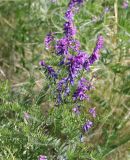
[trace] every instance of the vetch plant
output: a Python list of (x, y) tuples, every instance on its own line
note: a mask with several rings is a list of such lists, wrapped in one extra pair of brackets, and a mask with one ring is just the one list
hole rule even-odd
[[(1, 107), (0, 122), (1, 127), (0, 132), (0, 137), (1, 159), (19, 159), (34, 160), (38, 159), (43, 160), (47, 159), (50, 160), (106, 160), (118, 159), (119, 160), (128, 159), (129, 149), (130, 130), (129, 115), (130, 78), (129, 73), (130, 69), (128, 60), (129, 46), (129, 30), (130, 22), (128, 0), (116, 1), (86, 1), (87, 3), (80, 1), (74, 0), (70, 2), (63, 18), (61, 13), (65, 7), (67, 1), (63, 0), (55, 0), (55, 4), (52, 0), (44, 2), (34, 1), (15, 2), (8, 5), (4, 3), (0, 6), (2, 13), (1, 23), (3, 27), (1, 38), (2, 54), (0, 68), (1, 75), (4, 82), (0, 82), (0, 103)], [(48, 33), (44, 41), (46, 47), (40, 65), (41, 72), (43, 72), (43, 80), (39, 79), (38, 73), (34, 71), (34, 64), (40, 57), (34, 53), (41, 52), (42, 47), (39, 43), (43, 36), (37, 36)], [(99, 63), (95, 66), (95, 61), (98, 61), (101, 49), (98, 43), (102, 32), (106, 33), (107, 41)], [(97, 36), (97, 45), (94, 45), (95, 37), (95, 33)], [(12, 30), (6, 21), (10, 22), (14, 29)], [(15, 65), (10, 65), (13, 59)], [(61, 21), (65, 23), (62, 28)], [(13, 49), (13, 55), (9, 52)], [(81, 7), (81, 12), (79, 13), (79, 7)], [(123, 2), (128, 2), (123, 6)], [(13, 42), (21, 42), (18, 44)]]
[[(70, 102), (71, 100), (72, 105), (76, 105), (73, 111), (76, 112), (79, 110), (75, 108), (83, 102), (81, 101), (89, 101), (89, 97), (88, 92), (89, 91), (94, 88), (93, 86), (93, 82), (94, 76), (90, 79), (86, 79), (86, 76), (87, 72), (90, 72), (90, 66), (94, 64), (94, 62), (98, 60), (100, 56), (100, 51), (103, 47), (104, 42), (103, 37), (102, 35), (98, 35), (96, 46), (93, 51), (91, 55), (90, 55), (86, 52), (81, 50), (81, 46), (79, 41), (76, 38), (76, 34), (77, 30), (75, 25), (74, 22), (74, 17), (77, 12), (78, 7), (82, 5), (85, 2), (82, 0), (71, 0), (69, 3), (65, 16), (66, 21), (63, 26), (64, 35), (59, 40), (56, 36), (56, 33), (50, 33), (46, 36), (44, 41), (45, 43), (45, 47), (48, 51), (52, 52), (52, 48), (55, 55), (59, 56), (59, 62), (56, 67), (57, 71), (43, 61), (40, 62), (40, 64), (45, 72), (46, 70), (47, 75), (50, 79), (54, 80), (55, 86), (56, 100), (56, 104), (60, 106), (60, 105), (65, 103), (65, 99), (70, 96)], [(88, 131), (88, 130), (92, 125), (89, 120), (85, 125), (86, 126), (84, 130), (84, 131)], [(89, 111), (94, 117), (96, 116), (94, 108)], [(51, 80), (50, 85), (51, 87), (52, 83), (52, 81)]]
[[(66, 103), (69, 107), (71, 103), (72, 110), (71, 111), (76, 115), (80, 115), (81, 111), (80, 110), (81, 106), (84, 106), (84, 102), (86, 101), (90, 101), (89, 93), (88, 92), (94, 88), (93, 83), (94, 79), (94, 75), (89, 78), (89, 76), (87, 76), (91, 71), (91, 67), (94, 63), (96, 61), (100, 58), (100, 51), (103, 47), (104, 42), (103, 37), (101, 34), (98, 35), (96, 45), (91, 55), (81, 49), (81, 45), (80, 43), (76, 38), (77, 29), (75, 25), (74, 20), (75, 15), (79, 9), (80, 6), (83, 5), (84, 1), (82, 0), (70, 0), (67, 10), (65, 13), (65, 18), (66, 20), (63, 26), (63, 36), (60, 38), (56, 38), (58, 37), (57, 33), (49, 33), (45, 38), (44, 42), (46, 50), (51, 53), (54, 58), (55, 56), (58, 61), (57, 65), (55, 65), (52, 67), (49, 63), (49, 65), (42, 60), (40, 63), (42, 69), (44, 70), (49, 81), (49, 88), (52, 89), (52, 92), (55, 93), (53, 97), (55, 101), (55, 105), (63, 107), (62, 106)], [(84, 132), (88, 132), (91, 127), (93, 126), (93, 122), (87, 118), (81, 128), (82, 128)], [(96, 113), (95, 108), (90, 108), (89, 113), (94, 119), (96, 117)], [(50, 63), (50, 61), (47, 62)]]

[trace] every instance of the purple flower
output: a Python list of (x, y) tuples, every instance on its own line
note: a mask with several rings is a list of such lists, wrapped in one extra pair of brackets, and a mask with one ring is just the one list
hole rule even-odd
[(39, 160), (47, 160), (47, 157), (43, 155), (40, 155), (38, 159)]
[(51, 2), (56, 2), (56, 0), (51, 0)]
[(61, 39), (57, 41), (55, 48), (56, 49), (56, 53), (59, 55), (67, 54), (68, 52), (69, 43), (70, 43), (67, 37), (63, 37), (65, 38), (61, 38)]
[[(99, 53), (104, 43), (102, 35), (99, 35), (97, 40), (96, 47), (95, 47), (93, 52), (90, 56), (85, 52), (80, 50), (81, 45), (79, 41), (75, 39), (76, 31), (76, 27), (74, 23), (74, 17), (79, 5), (80, 5), (85, 1), (83, 0), (70, 0), (70, 2), (67, 10), (65, 13), (65, 18), (66, 20), (63, 27), (64, 32), (64, 36), (61, 38), (56, 40), (54, 38), (52, 34), (53, 33), (50, 33), (46, 36), (45, 41), (45, 45), (47, 49), (51, 48), (51, 43), (55, 40), (55, 45), (54, 47), (55, 51), (56, 54), (61, 56), (60, 59), (59, 57), (60, 61), (58, 64), (60, 68), (57, 73), (56, 75), (56, 73), (52, 67), (45, 64), (45, 62), (41, 61), (40, 64), (45, 70), (47, 74), (47, 76), (53, 78), (54, 80), (57, 78), (57, 74), (62, 76), (62, 69), (64, 70), (66, 69), (68, 74), (66, 78), (61, 79), (57, 84), (56, 89), (57, 100), (58, 104), (61, 104), (66, 97), (66, 96), (71, 95), (71, 99), (73, 96), (73, 100), (77, 101), (78, 100), (89, 100), (89, 98), (86, 92), (90, 90), (93, 86), (92, 86), (91, 82), (90, 82), (84, 78), (80, 78), (82, 79), (78, 82), (78, 85), (74, 93), (70, 94), (70, 87), (73, 87), (71, 86), (77, 83), (76, 79), (84, 69), (89, 70), (90, 66), (91, 65), (97, 60), (99, 59), (100, 55)], [(78, 108), (74, 107), (73, 110), (76, 114), (79, 112)], [(92, 113), (93, 115), (94, 117), (94, 113)], [(104, 12), (107, 12), (107, 8), (106, 11)], [(63, 74), (66, 73), (65, 71)]]
[(123, 1), (122, 8), (127, 9), (129, 5), (127, 1)]
[(109, 7), (105, 7), (104, 10), (105, 13), (108, 13), (110, 11)]
[(59, 66), (62, 66), (64, 63), (64, 59), (65, 61), (64, 57), (59, 63)]
[(86, 93), (86, 91), (88, 91), (92, 88), (92, 84), (84, 78), (81, 78), (81, 79), (78, 84), (78, 88), (76, 90), (73, 95), (73, 100), (79, 100), (77, 99), (82, 100), (86, 100), (84, 99), (89, 100), (89, 97)]
[(75, 61), (77, 61), (77, 65), (80, 64), (78, 65), (82, 65), (83, 68), (83, 65), (88, 57), (87, 53), (82, 51), (78, 51), (80, 52), (75, 56)]
[(71, 0), (69, 4), (69, 8), (70, 6), (71, 8), (76, 6), (74, 5), (77, 5), (78, 3), (78, 5), (83, 3), (84, 0)]
[(90, 131), (89, 130), (93, 125), (93, 121), (92, 123), (89, 119), (83, 126), (83, 128), (84, 132)]
[(30, 117), (30, 115), (26, 112), (24, 112), (24, 119), (27, 121)]
[(85, 62), (88, 56), (87, 55), (85, 52), (78, 52), (80, 53), (75, 56), (71, 55), (68, 56), (68, 60), (67, 64), (69, 67), (69, 77), (71, 81), (74, 81), (74, 78), (78, 76), (79, 71), (83, 69), (83, 65)]
[(40, 65), (45, 68), (48, 74), (49, 78), (53, 78), (54, 80), (57, 79), (57, 75), (53, 68), (50, 66), (46, 65), (44, 61), (40, 61)]
[(95, 108), (91, 108), (90, 107), (89, 112), (92, 116), (93, 117), (95, 118), (96, 117), (96, 113)]
[(72, 39), (71, 42), (70, 48), (74, 51), (78, 53), (81, 53), (83, 51), (79, 51), (80, 47), (80, 42), (78, 40)]
[(80, 99), (78, 100), (82, 100), (80, 101), (87, 99), (85, 100), (89, 100), (88, 94), (87, 96), (85, 92), (82, 88), (77, 88), (77, 90), (75, 91), (73, 95), (73, 99), (74, 101)]
[(72, 21), (74, 17), (74, 14), (72, 10), (70, 9), (68, 9), (65, 14), (65, 17), (68, 21)]
[(39, 65), (43, 66), (47, 66), (46, 65), (44, 61), (41, 61), (40, 60)]
[(67, 21), (69, 22), (65, 22), (64, 27), (64, 31), (66, 36), (70, 38), (74, 36), (75, 34), (76, 36), (76, 28), (73, 23), (72, 21)]
[(68, 82), (68, 78), (64, 78), (60, 80), (57, 84), (57, 89), (58, 93), (57, 100), (58, 104), (61, 104), (62, 100), (62, 96), (63, 92), (65, 97), (66, 96), (69, 94), (70, 90), (67, 83)]
[(85, 78), (81, 78), (81, 79), (78, 84), (78, 87), (83, 89), (84, 91), (88, 91), (93, 88), (93, 87), (90, 81), (86, 80)]
[(79, 111), (80, 106), (76, 107), (75, 106), (72, 110), (74, 113), (79, 114), (80, 114), (80, 109)]
[(64, 93), (64, 95), (65, 97), (69, 95), (70, 91), (70, 88), (68, 87), (66, 87)]
[(95, 61), (99, 59), (100, 55), (100, 53), (99, 55), (100, 51), (103, 47), (104, 43), (103, 36), (101, 35), (99, 35), (97, 40), (96, 47), (95, 47), (93, 52), (92, 55), (88, 58), (84, 64), (84, 68), (87, 70), (89, 70), (89, 66), (93, 64)]
[(61, 104), (62, 100), (62, 97), (60, 92), (59, 92), (57, 97), (57, 101), (58, 105)]
[(47, 50), (51, 48), (51, 44), (50, 46), (51, 43), (54, 39), (53, 35), (51, 34), (53, 33), (49, 33), (49, 35), (48, 33), (44, 40), (45, 47)]
[(103, 37), (102, 35), (99, 35), (97, 40), (96, 47), (95, 47), (93, 52), (89, 59), (89, 63), (92, 64), (97, 60), (99, 59), (100, 55), (99, 53), (100, 51), (103, 47), (104, 42)]
[(68, 78), (64, 78), (62, 79), (58, 82), (57, 87), (58, 92), (62, 92), (63, 88), (63, 87), (67, 86), (67, 82)]

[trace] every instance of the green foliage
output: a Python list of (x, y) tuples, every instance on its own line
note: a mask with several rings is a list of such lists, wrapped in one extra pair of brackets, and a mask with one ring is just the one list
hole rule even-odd
[[(7, 83), (1, 83), (2, 88), (3, 88), (2, 92), (4, 95), (4, 97), (1, 96), (1, 102), (2, 100), (1, 106), (0, 115), (1, 124), (0, 122), (1, 127), (0, 132), (1, 133), (0, 137), (1, 158), (9, 159), (10, 156), (12, 160), (13, 159), (25, 159), (29, 160), (32, 159), (36, 159), (42, 153), (47, 155), (49, 159), (58, 159), (66, 156), (70, 159), (80, 158), (84, 157), (87, 158), (86, 152), (88, 149), (86, 145), (80, 142), (80, 129), (82, 125), (83, 121), (82, 122), (82, 117), (78, 116), (71, 112), (70, 108), (66, 107), (61, 108), (57, 108), (50, 110), (47, 117), (40, 112), (39, 106), (34, 105), (27, 109), (24, 105), (21, 105), (14, 101), (7, 99), (4, 101), (8, 94), (10, 98), (10, 90)], [(29, 119), (26, 119), (24, 115), (26, 111), (30, 115)]]

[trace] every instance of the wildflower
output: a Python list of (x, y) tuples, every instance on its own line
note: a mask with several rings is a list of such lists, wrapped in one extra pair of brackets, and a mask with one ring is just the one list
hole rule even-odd
[(61, 104), (62, 100), (62, 94), (63, 92), (65, 97), (66, 96), (68, 95), (70, 91), (67, 83), (68, 82), (68, 78), (64, 77), (66, 78), (61, 79), (57, 84), (57, 89), (58, 93), (57, 100), (58, 104)]
[(51, 44), (50, 46), (51, 43), (54, 39), (53, 35), (51, 34), (53, 33), (49, 33), (49, 35), (48, 33), (44, 40), (45, 47), (47, 50), (51, 48)]
[(82, 100), (86, 100), (84, 99), (89, 100), (88, 94), (87, 96), (86, 94), (82, 88), (76, 88), (78, 89), (74, 92), (73, 96), (73, 100), (79, 100), (77, 99)]
[(76, 28), (73, 23), (72, 21), (67, 21), (69, 22), (65, 22), (64, 25), (64, 31), (66, 36), (69, 37), (74, 37), (72, 36), (76, 35)]
[(83, 128), (84, 132), (90, 131), (89, 130), (93, 125), (93, 121), (92, 123), (89, 119), (83, 126)]
[(62, 98), (61, 93), (58, 93), (57, 99), (57, 103), (60, 104), (62, 103)]
[(65, 38), (61, 38), (59, 41), (58, 39), (55, 47), (55, 49), (57, 54), (60, 55), (67, 54), (68, 53), (69, 41), (67, 37), (63, 37)]
[[(69, 95), (70, 91), (70, 87), (72, 84), (73, 86), (76, 81), (75, 79), (77, 78), (83, 69), (89, 70), (90, 66), (91, 65), (97, 60), (98, 60), (100, 56), (99, 52), (103, 46), (103, 37), (99, 34), (97, 41), (96, 46), (91, 56), (90, 56), (85, 52), (80, 50), (80, 42), (73, 37), (76, 35), (76, 27), (74, 24), (74, 16), (77, 10), (78, 6), (82, 4), (85, 0), (70, 0), (67, 11), (65, 13), (65, 17), (66, 21), (64, 24), (63, 28), (64, 32), (64, 36), (60, 39), (56, 40), (55, 45), (55, 50), (56, 54), (61, 56), (60, 61), (58, 65), (61, 67), (63, 66), (66, 70), (67, 68), (68, 73), (67, 77), (62, 79), (58, 82), (56, 87), (57, 93), (57, 100), (58, 104), (61, 104), (63, 97), (65, 97)], [(73, 94), (72, 93), (73, 100), (89, 100), (89, 96), (85, 93), (90, 90), (92, 87), (91, 83), (85, 79), (82, 78), (79, 82), (77, 88)], [(59, 72), (56, 73), (52, 67), (45, 64), (46, 63), (42, 61), (41, 60), (40, 65), (45, 68), (47, 75), (51, 78), (56, 79), (58, 74), (61, 73), (62, 68), (57, 71)], [(51, 46), (52, 41), (55, 40), (51, 32), (46, 36), (45, 40), (45, 44), (46, 48), (50, 48)], [(75, 108), (74, 107), (73, 111), (76, 112), (79, 110)], [(75, 54), (72, 55), (71, 52)], [(107, 8), (106, 11), (107, 13)]]
[(85, 52), (81, 52), (75, 56), (71, 55), (68, 57), (68, 61), (67, 65), (69, 66), (69, 75), (70, 81), (72, 81), (73, 82), (75, 77), (77, 77), (79, 73), (79, 71), (83, 69), (83, 65), (85, 62), (87, 58), (87, 54)]
[(65, 61), (64, 57), (59, 63), (59, 66), (62, 66), (64, 63), (64, 59)]
[(85, 78), (81, 78), (81, 79), (78, 84), (78, 87), (83, 89), (85, 91), (89, 91), (92, 87), (93, 89), (93, 87), (90, 81), (86, 80)]
[(102, 48), (104, 43), (103, 36), (101, 35), (99, 35), (97, 40), (96, 47), (95, 47), (93, 52), (89, 59), (90, 64), (92, 64), (97, 60), (98, 60), (100, 56), (99, 53)]
[(68, 87), (65, 88), (64, 96), (67, 97), (65, 96), (69, 95), (70, 91), (70, 88)]
[(91, 56), (88, 58), (84, 64), (84, 68), (87, 70), (88, 70), (90, 65), (92, 65), (95, 61), (99, 59), (100, 55), (99, 53), (100, 51), (103, 47), (104, 43), (103, 36), (101, 35), (99, 35), (97, 40), (96, 47), (95, 47), (93, 52)]
[(30, 115), (26, 112), (24, 112), (24, 119), (27, 121), (30, 117)]
[(74, 17), (74, 14), (72, 10), (70, 9), (68, 9), (65, 14), (65, 17), (68, 21), (72, 21)]
[(86, 93), (86, 91), (88, 91), (92, 88), (92, 84), (84, 78), (81, 78), (81, 79), (78, 84), (78, 88), (76, 90), (73, 95), (73, 100), (79, 100), (77, 99), (82, 100), (89, 100), (89, 97)]
[(127, 9), (129, 5), (127, 1), (123, 1), (122, 7), (123, 9)]
[(70, 8), (75, 7), (76, 4), (78, 4), (78, 5), (83, 3), (84, 0), (71, 0), (69, 4), (69, 7), (72, 7)]
[(39, 160), (47, 160), (47, 157), (43, 155), (40, 155), (38, 159)]
[(109, 7), (105, 7), (104, 10), (105, 13), (108, 13), (110, 11)]
[(71, 85), (73, 86), (74, 84), (74, 78), (72, 74), (70, 72), (69, 75), (69, 79), (68, 79)]
[(76, 106), (78, 107), (74, 107), (72, 110), (74, 113), (79, 114), (80, 114), (80, 109), (79, 111), (80, 106)]
[(53, 68), (50, 66), (46, 65), (44, 61), (40, 61), (40, 65), (45, 68), (47, 72), (49, 77), (55, 79), (53, 80), (57, 79), (57, 75)]
[(66, 86), (67, 85), (67, 81), (68, 79), (66, 77), (62, 79), (58, 82), (57, 87), (57, 89), (60, 93), (63, 89), (63, 86)]
[(78, 40), (72, 39), (71, 42), (70, 48), (74, 51), (78, 53), (81, 53), (83, 51), (79, 51), (80, 47), (80, 42)]
[(96, 113), (95, 108), (91, 108), (90, 107), (89, 112), (92, 116), (93, 117), (95, 118), (96, 117)]

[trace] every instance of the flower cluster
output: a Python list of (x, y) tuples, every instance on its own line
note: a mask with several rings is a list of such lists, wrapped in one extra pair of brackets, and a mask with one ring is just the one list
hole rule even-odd
[(100, 55), (100, 53), (99, 55), (101, 48), (102, 50), (103, 44), (104, 43), (103, 36), (101, 35), (99, 35), (97, 40), (96, 47), (95, 47), (93, 52), (91, 56), (89, 58), (89, 62), (91, 66), (95, 61), (99, 59)]
[(70, 55), (68, 58), (68, 63), (67, 63), (69, 66), (69, 76), (72, 81), (74, 81), (74, 78), (78, 76), (79, 71), (83, 69), (84, 64), (87, 59), (87, 54), (84, 52), (79, 52), (78, 54), (74, 56), (75, 55)]
[(99, 35), (97, 40), (96, 47), (95, 47), (93, 52), (92, 55), (88, 58), (84, 64), (84, 67), (87, 71), (91, 65), (97, 60), (99, 59), (100, 55), (100, 51), (102, 48), (104, 43), (103, 36), (101, 35)]
[(58, 95), (57, 102), (60, 104), (62, 101), (62, 94), (64, 91), (64, 96), (67, 96), (69, 94), (70, 90), (68, 86), (68, 82), (67, 84), (68, 80), (67, 78), (64, 78), (60, 80), (57, 84), (57, 89)]
[(56, 46), (55, 44), (55, 49), (57, 54), (60, 55), (68, 54), (68, 50), (69, 44), (70, 43), (67, 37), (64, 37), (58, 40), (57, 41)]
[(87, 131), (93, 126), (93, 122), (89, 120), (83, 125), (83, 129), (85, 133)]
[[(89, 100), (89, 97), (87, 92), (93, 88), (92, 81), (90, 81), (85, 78), (81, 78), (81, 74), (83, 75), (84, 70), (89, 71), (92, 64), (99, 59), (100, 55), (100, 51), (103, 47), (104, 42), (103, 37), (102, 35), (99, 35), (97, 39), (96, 45), (91, 55), (87, 54), (86, 52), (81, 50), (81, 46), (79, 41), (76, 38), (77, 29), (74, 23), (74, 17), (77, 12), (80, 5), (83, 4), (84, 0), (70, 0), (67, 10), (65, 13), (65, 20), (66, 20), (63, 26), (63, 30), (64, 36), (59, 39), (53, 37), (53, 34), (49, 33), (45, 38), (45, 46), (47, 49), (54, 48), (56, 55), (60, 56), (60, 61), (58, 65), (59, 67), (60, 65), (60, 70), (62, 73), (62, 66), (66, 70), (66, 74), (62, 74), (64, 75), (59, 81), (58, 78), (62, 76), (57, 76), (58, 72), (56, 73), (52, 67), (45, 64), (46, 63), (42, 61), (41, 60), (40, 65), (45, 68), (47, 72), (49, 77), (55, 79), (56, 81), (56, 87), (57, 103), (60, 105), (66, 97), (66, 96), (71, 97), (71, 100), (75, 101), (79, 101), (79, 103), (84, 100)], [(88, 120), (85, 124), (84, 123), (83, 129), (85, 132), (89, 130), (89, 128), (91, 128), (93, 124), (92, 122)], [(89, 110), (89, 112), (94, 118), (96, 117), (96, 113), (94, 108)], [(73, 111), (73, 112), (77, 113), (81, 113), (80, 112), (79, 108), (75, 107), (74, 106)], [(77, 86), (75, 91), (73, 92), (71, 88), (74, 86)], [(52, 47), (53, 43), (55, 45)], [(53, 41), (54, 43), (51, 42)]]
[(84, 78), (82, 78), (79, 82), (78, 87), (75, 92), (73, 96), (74, 101), (75, 100), (79, 100), (77, 99), (82, 100), (88, 99), (87, 100), (89, 99), (88, 95), (86, 95), (86, 91), (89, 91), (92, 87), (91, 83)]
[(53, 42), (54, 38), (52, 34), (53, 33), (49, 33), (49, 35), (48, 33), (44, 40), (45, 46), (45, 47), (47, 50), (51, 48), (51, 42)]
[(69, 7), (72, 8), (70, 7), (75, 7), (75, 5), (77, 5), (78, 3), (78, 5), (83, 3), (84, 0), (70, 0)]
[(50, 66), (47, 65), (47, 63), (46, 65), (44, 61), (40, 61), (40, 65), (46, 69), (44, 70), (46, 70), (49, 77), (55, 80), (56, 78), (57, 80), (57, 75), (53, 68)]
[(69, 22), (65, 22), (64, 26), (64, 30), (66, 37), (70, 37), (69, 38), (74, 36), (75, 34), (76, 36), (76, 28), (73, 23), (73, 21), (67, 21)]

